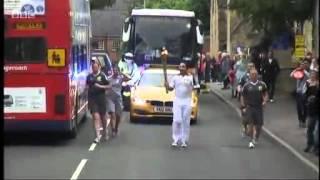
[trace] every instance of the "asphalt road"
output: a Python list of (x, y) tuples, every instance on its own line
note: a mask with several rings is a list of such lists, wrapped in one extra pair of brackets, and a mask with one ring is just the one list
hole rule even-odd
[[(87, 121), (82, 124), (77, 139), (73, 140), (64, 140), (60, 136), (29, 134), (5, 138), (4, 157), (4, 171), (6, 179), (28, 178), (32, 179), (39, 178), (43, 179), (54, 178), (70, 179), (72, 175), (81, 179), (105, 179), (110, 178), (114, 179), (125, 178), (158, 178), (162, 179), (171, 178), (178, 178), (182, 179), (191, 178), (208, 178), (212, 179), (219, 178), (246, 178), (262, 179), (278, 178), (318, 179), (318, 174), (304, 164), (285, 149), (266, 135), (262, 134), (259, 144), (255, 149), (248, 149), (248, 140), (241, 138), (239, 120), (235, 112), (212, 94), (201, 95), (199, 123), (191, 127), (190, 145), (189, 149), (174, 149), (170, 148), (171, 140), (171, 126), (167, 123), (146, 123), (130, 124), (128, 118), (128, 114), (124, 114), (119, 136), (107, 142), (103, 142), (89, 151), (93, 138), (92, 121)], [(83, 161), (85, 164), (79, 163)]]

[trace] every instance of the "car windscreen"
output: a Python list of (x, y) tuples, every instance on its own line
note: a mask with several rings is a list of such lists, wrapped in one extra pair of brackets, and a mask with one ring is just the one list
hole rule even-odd
[(4, 47), (5, 51), (4, 55), (5, 54), (4, 58), (6, 62), (13, 63), (34, 63), (45, 62), (47, 58), (47, 45), (46, 41), (44, 37), (8, 37), (10, 38), (5, 38)]
[[(141, 78), (139, 82), (138, 86), (148, 86), (159, 87), (163, 87), (164, 85), (164, 77), (163, 73), (144, 73)], [(174, 75), (175, 74), (167, 74), (168, 80), (169, 83), (170, 81)]]
[(136, 17), (135, 28), (135, 46), (134, 53), (136, 57), (135, 59), (137, 64), (149, 63), (153, 63), (160, 62), (160, 49), (164, 46), (168, 49), (168, 59), (171, 64), (179, 64), (182, 57), (188, 55), (192, 53), (192, 34), (191, 20), (190, 18), (174, 17), (154, 17), (142, 16), (140, 17)]

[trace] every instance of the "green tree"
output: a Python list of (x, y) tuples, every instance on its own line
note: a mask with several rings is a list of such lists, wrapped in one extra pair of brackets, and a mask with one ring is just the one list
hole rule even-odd
[(285, 32), (292, 32), (292, 27), (294, 21), (302, 22), (308, 19), (311, 19), (313, 14), (313, 8), (314, 0), (231, 0), (230, 8), (237, 11), (237, 13), (248, 19), (252, 23), (253, 29), (264, 32), (265, 36), (265, 40), (269, 42), (266, 45), (271, 43), (271, 40), (280, 33)]
[(191, 10), (195, 12), (196, 17), (200, 19), (202, 21), (203, 25), (204, 32), (205, 34), (209, 34), (210, 30), (210, 0), (188, 0), (188, 4), (189, 10)]
[(104, 9), (106, 7), (110, 7), (117, 1), (115, 0), (90, 0), (90, 6), (91, 10), (98, 9)]
[(157, 0), (147, 0), (146, 7), (146, 8), (150, 8), (167, 9), (178, 9), (187, 10), (189, 9), (188, 2), (189, 0)]

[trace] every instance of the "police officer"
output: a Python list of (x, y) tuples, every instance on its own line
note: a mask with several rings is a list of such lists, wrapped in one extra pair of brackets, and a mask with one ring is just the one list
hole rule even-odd
[(123, 58), (123, 62), (122, 60), (119, 61), (118, 66), (120, 70), (121, 73), (127, 76), (131, 79), (128, 83), (128, 85), (132, 86), (133, 85), (138, 81), (140, 76), (140, 72), (138, 67), (136, 63), (134, 61), (134, 57), (132, 53), (130, 52), (127, 53), (126, 52)]
[(246, 117), (248, 121), (248, 133), (251, 139), (249, 143), (249, 148), (254, 148), (257, 143), (259, 136), (263, 123), (263, 107), (267, 102), (268, 97), (267, 88), (266, 84), (262, 81), (258, 80), (258, 73), (256, 69), (255, 68), (250, 70), (250, 79), (244, 86), (242, 90), (241, 97), (241, 105), (244, 110), (246, 113)]

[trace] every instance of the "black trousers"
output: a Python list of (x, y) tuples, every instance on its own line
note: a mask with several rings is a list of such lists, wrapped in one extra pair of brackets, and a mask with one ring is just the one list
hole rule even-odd
[(307, 107), (305, 103), (305, 96), (301, 93), (297, 93), (296, 95), (296, 99), (297, 107), (298, 117), (299, 123), (304, 123), (306, 122), (307, 112)]
[(317, 122), (319, 117), (318, 116), (317, 114), (315, 115), (308, 116), (308, 120), (307, 133), (307, 146), (310, 147), (314, 145), (315, 145), (314, 136), (314, 132), (316, 125)]
[(268, 91), (269, 99), (273, 99), (275, 90), (275, 80), (268, 79), (266, 80), (265, 81), (265, 82), (267, 86)]

